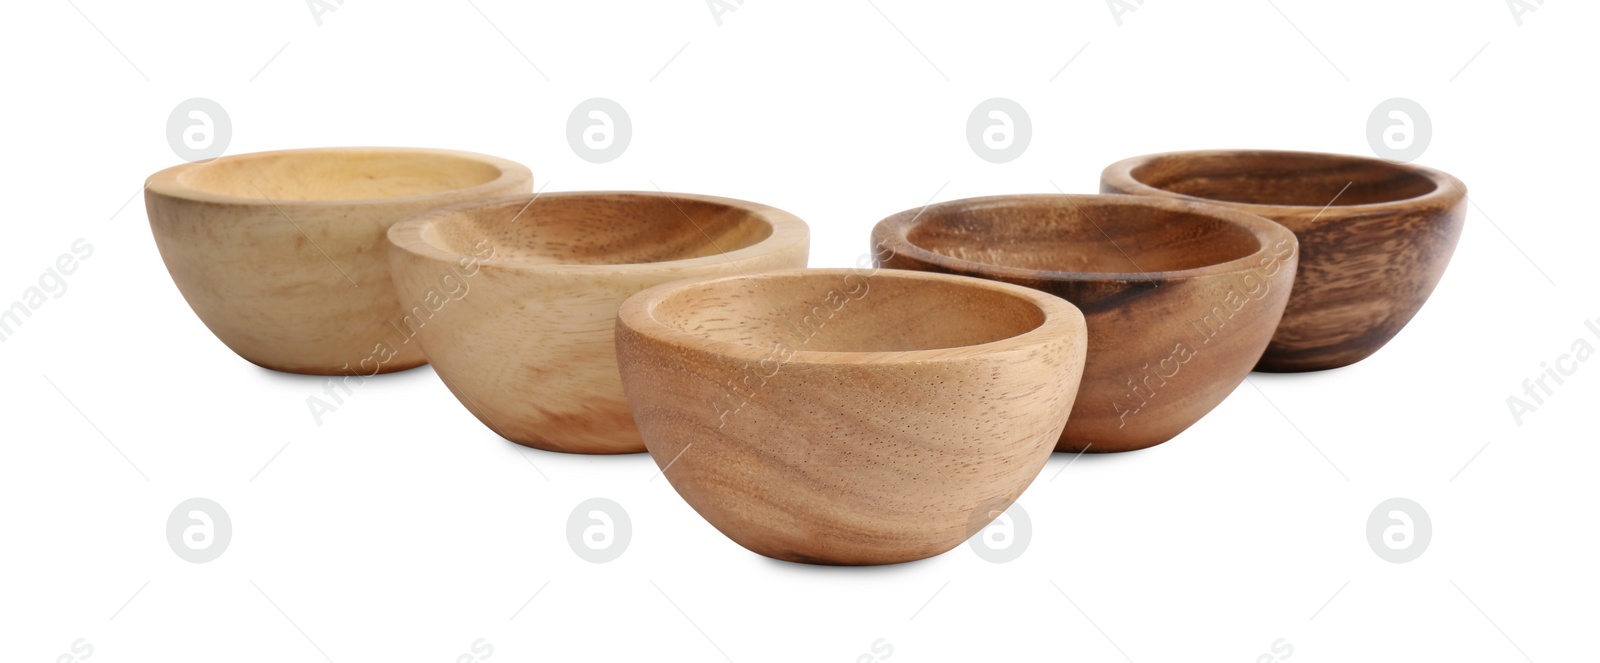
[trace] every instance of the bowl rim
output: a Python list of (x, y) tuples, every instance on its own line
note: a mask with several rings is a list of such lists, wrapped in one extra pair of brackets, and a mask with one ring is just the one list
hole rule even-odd
[(655, 308), (667, 298), (686, 290), (699, 289), (718, 282), (806, 277), (836, 277), (842, 279), (852, 275), (868, 278), (888, 277), (910, 281), (939, 282), (997, 292), (1023, 300), (1039, 309), (1045, 318), (1039, 325), (1015, 335), (983, 343), (957, 347), (891, 351), (794, 350), (782, 364), (826, 365), (837, 366), (888, 364), (895, 365), (959, 361), (1013, 351), (1027, 351), (1076, 333), (1081, 347), (1087, 348), (1087, 332), (1085, 319), (1080, 309), (1066, 300), (1040, 290), (982, 278), (915, 270), (839, 268), (788, 268), (744, 274), (685, 279), (662, 284), (637, 292), (622, 303), (617, 318), (617, 326), (654, 340), (693, 351), (755, 363), (771, 360), (772, 348), (710, 338), (682, 331), (655, 317)]
[[(875, 226), (872, 234), (874, 254), (883, 248), (944, 269), (987, 277), (1031, 281), (1086, 283), (1111, 282), (1119, 283), (1169, 281), (1245, 272), (1260, 266), (1264, 257), (1274, 251), (1273, 246), (1286, 240), (1299, 252), (1298, 239), (1288, 228), (1264, 216), (1194, 200), (1180, 200), (1162, 197), (1115, 194), (1081, 194), (1043, 193), (1039, 194), (1017, 194), (963, 198), (903, 211), (885, 218)], [(965, 209), (992, 204), (1064, 201), (1073, 205), (1142, 207), (1207, 216), (1244, 229), (1258, 241), (1257, 250), (1229, 261), (1180, 270), (1125, 272), (1094, 272), (1036, 269), (969, 260), (934, 252), (912, 242), (908, 235), (919, 226), (921, 218), (931, 209)]]
[[(460, 264), (465, 259), (486, 267), (520, 273), (615, 274), (688, 270), (728, 262), (738, 269), (742, 261), (809, 243), (809, 226), (798, 217), (775, 207), (743, 200), (706, 195), (657, 191), (619, 190), (541, 192), (474, 200), (428, 210), (399, 221), (388, 229), (387, 238), (394, 247), (422, 258), (440, 262)], [(768, 226), (770, 233), (757, 242), (741, 248), (700, 257), (637, 263), (533, 263), (495, 256), (485, 259), (447, 249), (429, 240), (426, 232), (436, 223), (461, 212), (518, 202), (530, 205), (541, 198), (600, 198), (625, 197), (703, 202), (741, 210)]]
[[(1103, 168), (1101, 182), (1135, 195), (1178, 199), (1232, 207), (1266, 217), (1298, 215), (1315, 212), (1319, 217), (1330, 211), (1366, 214), (1399, 211), (1437, 204), (1453, 203), (1466, 196), (1466, 186), (1462, 181), (1443, 171), (1408, 162), (1393, 161), (1370, 156), (1310, 151), (1258, 149), (1209, 149), (1160, 152), (1125, 158)], [(1433, 190), (1426, 193), (1398, 200), (1359, 204), (1291, 205), (1240, 202), (1189, 195), (1150, 185), (1132, 176), (1135, 169), (1158, 159), (1177, 159), (1257, 157), (1268, 156), (1324, 160), (1352, 161), (1393, 168), (1425, 177), (1435, 184)]]
[[(376, 206), (450, 199), (466, 196), (480, 198), (519, 180), (531, 183), (534, 174), (527, 166), (508, 159), (475, 152), (436, 148), (380, 146), (334, 146), (273, 150), (224, 155), (216, 158), (175, 165), (152, 174), (145, 182), (145, 190), (174, 198), (225, 205), (294, 208), (333, 206)], [(182, 176), (193, 170), (222, 162), (283, 155), (338, 154), (355, 154), (360, 153), (381, 153), (455, 157), (496, 167), (500, 172), (494, 179), (467, 187), (434, 192), (393, 197), (325, 199), (289, 199), (259, 198), (219, 193), (196, 188), (183, 182)]]

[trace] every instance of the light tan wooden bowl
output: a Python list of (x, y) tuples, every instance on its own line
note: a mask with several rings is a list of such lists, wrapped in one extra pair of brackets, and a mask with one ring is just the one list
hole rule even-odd
[(919, 272), (821, 269), (793, 270), (673, 283), (641, 292), (624, 303), (615, 338), (624, 384), (649, 452), (678, 493), (717, 529), (752, 552), (787, 561), (843, 565), (896, 564), (950, 551), (997, 516), (1032, 482), (1051, 454), (1074, 400), (1087, 344), (1083, 315), (1067, 301), (1039, 291), (992, 281)]
[(613, 345), (613, 326), (623, 300), (642, 289), (674, 280), (804, 266), (809, 252), (809, 229), (798, 217), (765, 205), (711, 196), (634, 192), (582, 192), (521, 196), (435, 210), (398, 224), (389, 231), (395, 285), (410, 313), (406, 327), (415, 330), (432, 365), (460, 401), (489, 428), (513, 442), (546, 450), (598, 454), (645, 451), (624, 396)]
[(150, 176), (145, 187), (146, 208), (157, 247), (178, 289), (203, 323), (228, 347), (248, 361), (273, 370), (320, 375), (370, 375), (412, 368), (425, 362), (420, 349), (393, 326), (402, 318), (385, 255), (385, 231), (398, 220), (434, 207), (531, 191), (532, 175), (527, 167), (498, 157), (456, 151), (410, 148), (321, 148), (244, 154), (172, 167)]

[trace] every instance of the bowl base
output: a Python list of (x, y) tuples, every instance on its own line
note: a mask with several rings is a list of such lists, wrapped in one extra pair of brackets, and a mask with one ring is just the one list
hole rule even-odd
[(550, 452), (583, 455), (619, 455), (645, 453), (646, 449), (641, 441), (634, 445), (598, 446), (591, 442), (563, 443), (541, 436), (533, 436), (513, 438), (502, 434), (502, 438), (518, 445)]
[(1361, 362), (1376, 353), (1379, 348), (1375, 348), (1368, 352), (1328, 354), (1316, 354), (1312, 356), (1265, 356), (1252, 368), (1252, 372), (1267, 373), (1300, 373), (1324, 371), (1342, 368)]
[(402, 362), (398, 361), (380, 366), (376, 373), (364, 375), (350, 372), (342, 367), (312, 366), (295, 366), (258, 361), (247, 357), (242, 357), (252, 364), (273, 371), (284, 373), (304, 375), (342, 377), (349, 376), (367, 377), (392, 373), (408, 370), (419, 367), (428, 363), (425, 359), (415, 360)]

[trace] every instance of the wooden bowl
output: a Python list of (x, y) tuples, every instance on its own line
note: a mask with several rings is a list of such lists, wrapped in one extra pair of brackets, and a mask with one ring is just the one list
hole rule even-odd
[(1049, 456), (1074, 398), (1085, 349), (1083, 317), (1070, 303), (1037, 291), (976, 279), (890, 270), (790, 270), (675, 283), (646, 290), (629, 299), (620, 311), (615, 340), (624, 384), (649, 452), (677, 492), (718, 530), (749, 550), (775, 559), (822, 564), (862, 565), (904, 562), (940, 554), (963, 542), (1000, 513), (1031, 483)]
[(882, 220), (873, 231), (874, 255), (882, 266), (976, 276), (1038, 288), (1076, 304), (1086, 317), (1089, 336), (1088, 355), (1078, 399), (1056, 449), (1060, 451), (1114, 452), (1141, 449), (1170, 440), (1211, 410), (1239, 385), (1259, 358), (1279, 320), (1290, 289), (1296, 251), (1294, 234), (1264, 218), (1214, 206), (1130, 196), (1056, 195), (1016, 195), (959, 200), (907, 211)]
[(145, 189), (147, 212), (157, 247), (178, 289), (199, 318), (223, 343), (246, 360), (273, 370), (320, 375), (372, 375), (416, 367), (425, 361), (421, 351), (392, 325), (402, 318), (384, 252), (386, 231), (397, 220), (436, 206), (531, 191), (530, 169), (508, 160), (467, 152), (406, 148), (321, 148), (243, 154), (172, 167), (150, 176)]
[(1296, 233), (1303, 251), (1292, 295), (1277, 332), (1256, 369), (1274, 372), (1314, 371), (1343, 367), (1369, 357), (1393, 338), (1422, 307), (1446, 269), (1460, 236), (1466, 213), (1466, 186), (1450, 175), (1429, 168), (1362, 157), (1316, 153), (1239, 150), (1179, 152), (1131, 158), (1109, 166), (1102, 174), (1101, 191), (1209, 202), (1273, 219)]
[(731, 199), (683, 194), (620, 192), (583, 192), (519, 196), (440, 209), (406, 220), (389, 230), (391, 264), (402, 302), (439, 302), (412, 310), (405, 327), (414, 329), (433, 367), (460, 401), (490, 429), (516, 443), (552, 451), (599, 454), (643, 452), (645, 448), (630, 414), (619, 377), (613, 338), (613, 326), (621, 303), (639, 290), (670, 281), (806, 265), (810, 230), (801, 219), (773, 207)]

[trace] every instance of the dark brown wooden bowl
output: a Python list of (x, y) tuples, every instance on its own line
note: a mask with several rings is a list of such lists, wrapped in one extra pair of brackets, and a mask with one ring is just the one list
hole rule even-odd
[(1275, 373), (1336, 369), (1367, 358), (1391, 340), (1422, 307), (1444, 273), (1460, 236), (1466, 214), (1466, 185), (1446, 173), (1424, 167), (1355, 156), (1299, 152), (1237, 150), (1178, 152), (1130, 158), (1107, 167), (1102, 174), (1101, 191), (1213, 203), (1273, 219), (1296, 233), (1302, 253), (1292, 294), (1277, 332), (1256, 369)]
[(1086, 317), (1089, 346), (1080, 390), (1056, 451), (1127, 452), (1171, 440), (1211, 410), (1240, 384), (1267, 346), (1288, 299), (1297, 251), (1293, 233), (1265, 218), (1214, 206), (1146, 197), (1079, 195), (1015, 195), (954, 201), (902, 212), (879, 222), (873, 233), (875, 259), (883, 266), (981, 277), (1028, 286), (1054, 294), (1078, 306)]

